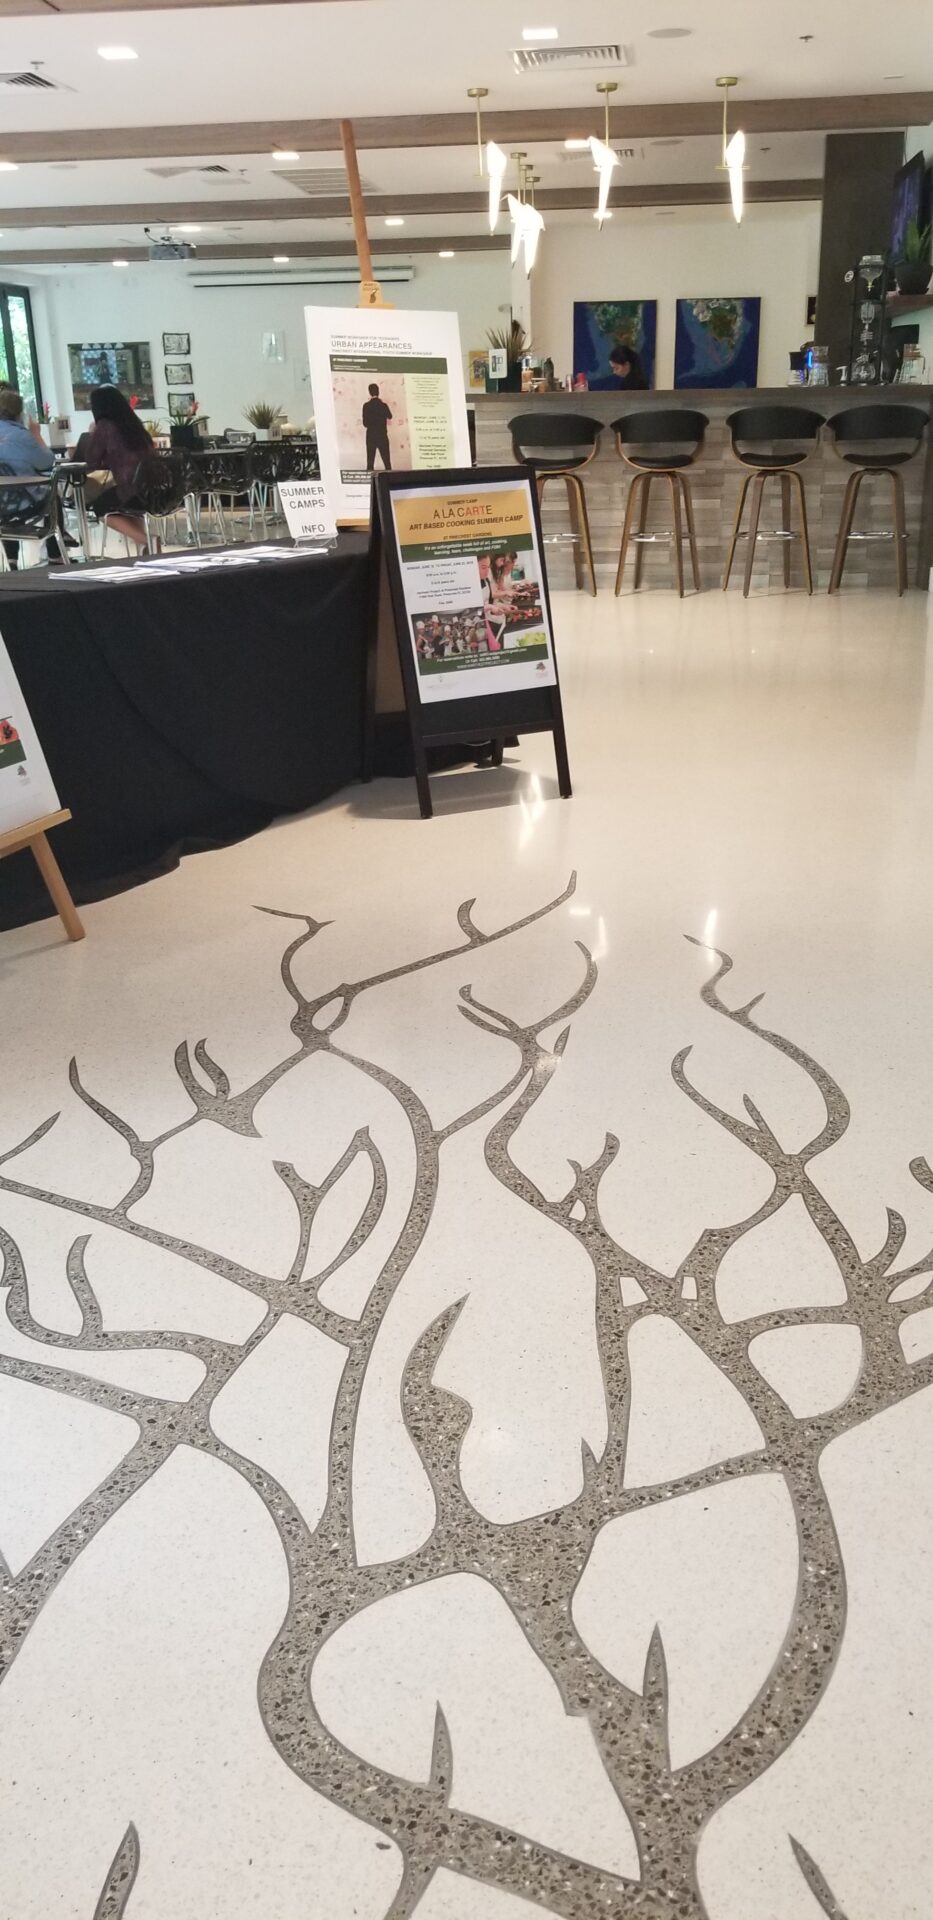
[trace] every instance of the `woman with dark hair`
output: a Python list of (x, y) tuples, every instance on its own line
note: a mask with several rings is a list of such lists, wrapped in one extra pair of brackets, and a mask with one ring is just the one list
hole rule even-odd
[(151, 441), (148, 433), (122, 393), (115, 386), (101, 386), (91, 391), (90, 404), (95, 424), (89, 432), (82, 435), (74, 455), (86, 464), (89, 470), (110, 470), (114, 483), (104, 487), (92, 503), (94, 512), (117, 532), (141, 546), (146, 544), (142, 504), (133, 492), (133, 484), (140, 461), (151, 451)]
[(646, 390), (648, 385), (640, 357), (636, 350), (619, 341), (610, 351), (609, 358), (611, 367), (619, 387), (626, 389)]

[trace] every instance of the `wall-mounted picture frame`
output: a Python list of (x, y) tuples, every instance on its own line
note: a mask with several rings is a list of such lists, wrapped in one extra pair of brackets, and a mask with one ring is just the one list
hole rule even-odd
[(190, 354), (190, 334), (186, 332), (163, 332), (162, 339), (163, 354), (167, 356), (176, 355), (186, 356)]
[(757, 385), (761, 300), (760, 296), (710, 296), (700, 299), (678, 298), (676, 306), (674, 389), (701, 388), (753, 388)]
[(193, 390), (179, 389), (169, 389), (167, 396), (167, 403), (170, 410), (174, 408), (190, 408), (195, 403), (195, 394)]
[(166, 361), (164, 369), (167, 387), (180, 386), (190, 386), (193, 381), (193, 374), (191, 362), (182, 360)]
[[(655, 384), (657, 325), (657, 300), (628, 299), (615, 301), (575, 301), (573, 311), (573, 376), (584, 374), (588, 390), (617, 390), (627, 385), (652, 389)], [(619, 350), (626, 352), (628, 372), (622, 376), (609, 356)]]

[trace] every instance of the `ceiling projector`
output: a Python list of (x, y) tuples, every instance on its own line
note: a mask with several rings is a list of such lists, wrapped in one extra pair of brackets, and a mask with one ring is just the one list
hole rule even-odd
[(173, 237), (169, 231), (159, 235), (155, 234), (147, 226), (144, 231), (148, 245), (148, 257), (150, 261), (167, 260), (184, 260), (192, 257), (197, 250), (193, 245), (184, 240)]

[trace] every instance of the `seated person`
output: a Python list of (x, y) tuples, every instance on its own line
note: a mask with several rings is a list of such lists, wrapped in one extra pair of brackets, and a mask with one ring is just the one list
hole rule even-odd
[[(53, 454), (41, 437), (41, 431), (36, 420), (25, 424), (23, 398), (19, 392), (5, 385), (0, 392), (0, 473), (8, 475), (51, 473), (54, 463)], [(0, 518), (7, 529), (22, 523), (24, 538), (29, 536), (29, 524), (42, 519), (49, 500), (48, 487), (11, 489), (4, 486), (0, 491)], [(10, 569), (18, 568), (20, 541), (13, 538), (2, 541)], [(53, 535), (46, 538), (47, 557), (59, 560), (62, 554)]]
[(103, 386), (92, 390), (90, 404), (95, 424), (89, 433), (82, 435), (75, 455), (87, 464), (89, 471), (102, 470), (111, 472), (112, 484), (104, 487), (93, 501), (93, 511), (110, 527), (139, 546), (146, 544), (142, 502), (134, 494), (134, 481), (140, 462), (153, 451), (149, 434), (121, 392), (113, 386)]

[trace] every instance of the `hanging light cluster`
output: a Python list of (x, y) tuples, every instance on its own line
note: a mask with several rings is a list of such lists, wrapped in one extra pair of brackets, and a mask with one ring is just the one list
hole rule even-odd
[[(517, 192), (505, 195), (512, 227), (511, 244), (512, 265), (523, 255), (526, 274), (530, 274), (534, 265), (541, 234), (544, 230), (544, 219), (534, 203), (534, 187), (537, 182), (532, 170), (526, 166), (526, 154), (522, 152), (511, 155), (517, 166)], [(482, 101), (489, 95), (486, 87), (470, 87), (467, 95), (475, 104), (478, 163), (480, 177), (487, 177), (489, 192), (489, 231), (496, 232), (509, 158), (494, 140), (484, 142), (482, 128)]]
[(744, 174), (746, 151), (746, 138), (742, 129), (737, 129), (730, 139), (728, 129), (728, 104), (729, 90), (738, 84), (737, 76), (720, 76), (715, 83), (723, 92), (722, 155), (718, 170), (728, 172), (733, 213), (737, 223), (741, 223), (744, 207)]

